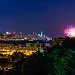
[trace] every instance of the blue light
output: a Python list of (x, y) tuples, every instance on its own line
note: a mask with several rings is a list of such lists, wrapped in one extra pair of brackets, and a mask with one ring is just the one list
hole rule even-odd
[(42, 42), (48, 42), (46, 40), (42, 40)]

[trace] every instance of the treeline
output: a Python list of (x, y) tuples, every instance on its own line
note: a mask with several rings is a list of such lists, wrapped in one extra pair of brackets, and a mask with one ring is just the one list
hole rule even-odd
[(72, 49), (67, 49), (69, 50), (65, 49), (60, 49), (62, 50), (58, 49), (53, 49), (55, 50), (51, 50), (43, 53), (37, 52), (29, 57), (23, 60), (18, 61), (15, 65), (14, 63), (14, 67), (10, 72), (11, 75), (15, 74), (16, 75), (41, 75), (39, 74), (44, 75), (75, 75), (75, 68), (74, 63), (75, 65), (75, 59), (74, 61), (75, 58), (74, 53)]

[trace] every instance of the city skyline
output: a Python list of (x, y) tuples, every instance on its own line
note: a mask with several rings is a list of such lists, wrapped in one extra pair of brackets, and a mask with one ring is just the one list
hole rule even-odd
[(44, 33), (45, 34), (50, 37), (60, 37), (60, 36), (64, 37), (64, 30), (67, 26), (69, 24), (75, 25), (75, 18), (74, 20), (75, 16), (74, 17), (75, 9), (75, 1), (65, 0), (40, 0), (36, 1), (38, 0), (35, 1), (35, 0), (30, 1), (32, 0), (24, 1), (26, 0), (11, 0), (13, 1), (7, 0), (2, 0), (4, 1), (0, 1), (0, 30), (3, 34), (4, 33), (8, 30), (9, 32), (13, 32), (14, 31), (18, 33), (21, 32), (24, 34), (30, 34), (34, 32), (40, 33), (39, 32), (42, 30)]

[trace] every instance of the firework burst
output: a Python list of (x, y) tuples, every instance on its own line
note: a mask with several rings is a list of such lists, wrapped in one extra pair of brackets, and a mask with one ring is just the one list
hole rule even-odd
[(75, 26), (73, 25), (68, 26), (64, 31), (64, 34), (69, 37), (71, 37), (69, 38), (75, 37)]

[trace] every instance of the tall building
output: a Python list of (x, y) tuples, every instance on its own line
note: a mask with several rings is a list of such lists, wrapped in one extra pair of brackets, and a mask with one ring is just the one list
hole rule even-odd
[(43, 36), (43, 32), (41, 30), (41, 36)]

